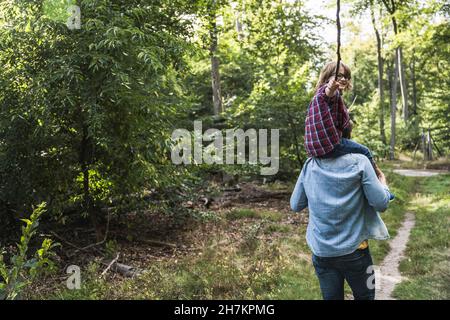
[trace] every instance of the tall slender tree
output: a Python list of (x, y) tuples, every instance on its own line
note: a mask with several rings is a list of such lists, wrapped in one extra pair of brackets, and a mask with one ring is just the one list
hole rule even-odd
[(398, 72), (398, 65), (399, 65), (398, 61), (397, 56), (394, 56), (393, 63), (388, 63), (387, 70), (388, 70), (388, 74), (390, 93), (390, 108), (391, 126), (390, 124), (391, 129), (390, 144), (389, 155), (389, 159), (391, 160), (395, 159), (396, 134), (396, 124), (397, 102), (397, 94)]
[(383, 144), (386, 144), (386, 139), (384, 119), (384, 92), (383, 77), (383, 73), (384, 63), (381, 50), (382, 46), (382, 42), (380, 34), (377, 27), (374, 11), (374, 4), (372, 0), (370, 2), (370, 11), (372, 23), (376, 38), (377, 44), (377, 57), (378, 79), (378, 85), (379, 103), (380, 105), (379, 116), (380, 138)]
[[(406, 82), (404, 66), (403, 57), (403, 52), (402, 48), (399, 44), (396, 48), (396, 58), (398, 61), (398, 75), (400, 82), (400, 86), (402, 99), (403, 109), (403, 117), (405, 122), (409, 120), (408, 97), (407, 86)], [(398, 8), (398, 3), (394, 0), (382, 0), (383, 4), (390, 15), (395, 36), (399, 35), (399, 29), (397, 20), (396, 15)]]
[(209, 9), (209, 23), (210, 45), (209, 51), (211, 62), (211, 74), (213, 98), (213, 111), (215, 116), (217, 116), (223, 111), (222, 96), (221, 92), (220, 75), (220, 69), (219, 71), (220, 64), (218, 54), (218, 39), (217, 16), (217, 8), (218, 8), (216, 0), (212, 0)]

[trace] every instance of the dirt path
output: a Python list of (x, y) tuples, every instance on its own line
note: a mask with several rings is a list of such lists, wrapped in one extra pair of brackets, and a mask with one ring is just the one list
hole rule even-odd
[(376, 278), (378, 282), (376, 285), (377, 286), (376, 297), (377, 300), (393, 300), (392, 293), (396, 284), (404, 280), (400, 273), (399, 268), (400, 261), (405, 257), (404, 252), (409, 239), (410, 233), (415, 224), (415, 215), (409, 212), (405, 214), (405, 219), (400, 227), (396, 236), (390, 243), (391, 250), (385, 258), (380, 266), (379, 273)]
[[(405, 218), (401, 226), (398, 230), (397, 236), (392, 240), (390, 242), (391, 250), (385, 258), (380, 266), (379, 273), (377, 279), (378, 282), (376, 290), (376, 300), (393, 300), (392, 293), (395, 287), (395, 285), (404, 280), (399, 270), (399, 264), (405, 256), (404, 253), (411, 231), (415, 224), (415, 215), (409, 212), (405, 214)], [(447, 171), (435, 170), (398, 169), (394, 169), (393, 172), (404, 176), (417, 177), (428, 177), (438, 175)]]
[(393, 172), (404, 176), (417, 177), (428, 177), (437, 175), (442, 173), (446, 173), (448, 171), (440, 170), (426, 170), (406, 169), (394, 169)]

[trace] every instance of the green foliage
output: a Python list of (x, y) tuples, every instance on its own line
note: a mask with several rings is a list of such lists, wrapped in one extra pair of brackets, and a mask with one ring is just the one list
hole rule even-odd
[(66, 23), (70, 15), (68, 11), (68, 6), (71, 5), (76, 5), (76, 0), (44, 0), (43, 3), (43, 11), (44, 13), (48, 18), (59, 22)]
[(32, 238), (36, 234), (40, 219), (45, 210), (46, 203), (43, 203), (34, 210), (29, 219), (20, 219), (26, 224), (22, 228), (22, 234), (17, 245), (18, 252), (10, 258), (11, 266), (8, 266), (4, 259), (5, 252), (0, 252), (0, 299), (14, 300), (20, 297), (21, 291), (27, 286), (31, 284), (36, 277), (46, 270), (54, 268), (54, 265), (51, 259), (54, 247), (58, 245), (48, 238), (44, 239), (40, 248), (36, 250), (32, 258), (28, 258), (29, 245)]
[(378, 111), (379, 113), (378, 107), (379, 99), (374, 93), (372, 96), (372, 100), (362, 105), (355, 105), (352, 112), (352, 117), (354, 120), (354, 127), (352, 133), (352, 138), (356, 141), (368, 147), (372, 152), (375, 158), (384, 158), (388, 153), (388, 146), (383, 144), (380, 138)]
[(47, 1), (42, 6), (30, 1), (1, 2), (0, 10), (4, 15), (0, 30), (1, 47), (0, 62), (4, 68), (1, 75), (0, 114), (0, 175), (2, 182), (0, 197), (4, 206), (12, 210), (27, 208), (33, 203), (44, 200), (51, 204), (49, 210), (60, 215), (70, 207), (101, 207), (107, 205), (137, 206), (128, 200), (146, 190), (156, 189), (165, 191), (179, 186), (186, 174), (182, 168), (175, 168), (170, 161), (170, 135), (186, 103), (182, 87), (177, 77), (187, 71), (182, 55), (189, 47), (187, 40), (190, 30), (189, 21), (180, 18), (181, 14), (190, 12), (188, 2), (162, 1), (158, 2), (138, 1), (119, 2), (106, 0), (100, 1), (80, 1), (83, 28), (70, 31), (60, 19), (53, 19), (48, 11), (59, 10), (56, 2)]
[[(320, 34), (327, 19), (308, 11), (302, 1), (242, 0), (233, 1), (223, 0), (96, 0), (9, 0), (0, 2), (0, 207), (0, 223), (6, 230), (19, 212), (26, 212), (35, 203), (48, 202), (49, 217), (65, 222), (82, 214), (102, 221), (104, 211), (116, 213), (149, 209), (177, 214), (177, 224), (188, 214), (202, 222), (239, 224), (250, 222), (239, 251), (231, 254), (235, 261), (225, 259), (228, 253), (203, 252), (204, 256), (186, 260), (178, 266), (156, 265), (142, 282), (126, 282), (131, 288), (144, 287), (139, 296), (155, 298), (274, 298), (319, 297), (312, 267), (293, 251), (307, 248), (303, 238), (283, 242), (291, 267), (284, 271), (276, 249), (266, 253), (258, 241), (265, 236), (293, 235), (294, 228), (282, 224), (283, 218), (278, 212), (235, 209), (222, 219), (214, 212), (188, 208), (179, 204), (187, 201), (198, 202), (200, 185), (208, 192), (211, 176), (224, 173), (234, 177), (230, 183), (253, 179), (260, 171), (255, 165), (221, 165), (173, 166), (170, 158), (172, 130), (179, 128), (192, 129), (192, 120), (203, 120), (203, 128), (280, 129), (280, 170), (277, 176), (267, 179), (289, 180), (299, 172), (306, 157), (303, 145), (304, 121), (318, 73), (326, 60), (335, 59), (335, 48), (322, 41)], [(384, 120), (387, 140), (391, 134), (390, 126), (388, 69), (392, 67), (395, 47), (401, 46), (411, 115), (409, 121), (403, 121), (400, 91), (398, 87), (396, 135), (397, 150), (413, 151), (423, 129), (431, 129), (435, 143), (443, 154), (450, 152), (450, 129), (449, 6), (437, 0), (417, 1), (397, 1), (398, 34), (393, 34), (391, 17), (382, 3), (368, 0), (350, 0), (352, 18), (370, 8), (374, 10), (381, 37), (385, 94), (382, 117), (378, 92), (376, 42), (374, 36), (353, 19), (344, 29), (346, 40), (341, 54), (352, 70), (354, 90), (344, 96), (347, 106), (355, 99), (351, 115), (355, 122), (353, 139), (368, 146), (379, 160), (388, 155), (388, 146), (381, 141), (380, 120)], [(1, 259), (2, 288), (4, 297), (13, 298), (47, 265), (54, 245), (49, 239), (44, 241), (31, 260), (26, 256), (42, 207), (26, 223), (18, 249), (9, 266)], [(389, 174), (389, 182), (397, 197), (385, 217), (390, 231), (399, 227), (413, 181)], [(64, 293), (62, 297), (79, 298), (101, 298), (109, 286), (95, 275), (97, 266), (93, 264), (86, 284), (81, 291)], [(224, 111), (219, 117), (212, 117), (211, 54), (219, 58), (220, 82)], [(77, 4), (81, 10), (81, 29), (71, 30), (66, 26), (69, 4)], [(381, 259), (388, 250), (387, 243), (370, 244), (376, 259)], [(432, 225), (424, 225), (416, 243), (424, 243), (427, 232), (442, 233)], [(120, 250), (116, 241), (106, 241), (106, 254), (111, 258)], [(216, 53), (211, 51), (215, 21), (219, 43)], [(432, 268), (424, 263), (422, 273), (434, 279)]]
[[(303, 147), (303, 128), (306, 109), (311, 97), (309, 76), (313, 68), (313, 62), (319, 58), (320, 51), (316, 43), (317, 38), (311, 30), (319, 24), (320, 19), (305, 12), (299, 3), (281, 3), (270, 1), (238, 1), (234, 9), (223, 5), (220, 10), (223, 20), (219, 33), (220, 45), (218, 51), (220, 62), (221, 87), (225, 109), (225, 127), (280, 129), (280, 153), (281, 175), (300, 169), (302, 162), (306, 157)], [(190, 62), (193, 72), (188, 78), (188, 90), (196, 93), (196, 106), (191, 116), (197, 119), (200, 115), (206, 118), (211, 114), (212, 107), (210, 77), (210, 65), (208, 53), (205, 49), (203, 54), (195, 55)], [(240, 34), (236, 29), (236, 18), (245, 27)], [(200, 46), (207, 47), (208, 39), (200, 37)], [(199, 33), (207, 34), (208, 29), (206, 25)], [(250, 168), (242, 168), (241, 176)], [(224, 170), (233, 170), (233, 168), (224, 168)]]

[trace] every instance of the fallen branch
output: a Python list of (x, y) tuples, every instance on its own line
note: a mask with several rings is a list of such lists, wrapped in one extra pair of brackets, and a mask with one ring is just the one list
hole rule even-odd
[(103, 244), (107, 239), (109, 231), (110, 219), (110, 214), (108, 211), (107, 222), (105, 233), (103, 240), (100, 241), (86, 246), (79, 249), (80, 250), (84, 251), (90, 248)]
[(112, 267), (111, 270), (112, 270), (121, 274), (126, 277), (133, 277), (141, 274), (141, 271), (135, 268), (134, 267), (119, 263), (116, 262)]
[(156, 240), (148, 239), (143, 239), (138, 241), (144, 243), (148, 244), (152, 244), (160, 246), (167, 246), (172, 248), (176, 248), (177, 246), (176, 244), (164, 242)]
[(62, 237), (53, 231), (50, 231), (50, 233), (61, 241), (65, 243), (78, 250), (79, 251), (86, 251), (83, 248), (79, 247), (71, 242)]
[(107, 267), (102, 273), (99, 278), (102, 278), (108, 271), (112, 266), (115, 262), (116, 263), (119, 257), (120, 253), (117, 253), (117, 256), (109, 263)]

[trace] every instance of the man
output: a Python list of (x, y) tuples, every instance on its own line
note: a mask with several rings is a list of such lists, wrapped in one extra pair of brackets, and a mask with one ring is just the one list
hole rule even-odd
[(378, 178), (368, 158), (361, 154), (349, 154), (334, 158), (309, 158), (303, 168), (292, 195), (290, 202), (292, 210), (299, 212), (308, 206), (309, 212), (309, 220), (306, 237), (308, 245), (312, 251), (312, 259), (319, 281), (324, 300), (344, 299), (344, 279), (348, 283), (352, 290), (355, 299), (373, 300), (375, 296), (374, 273), (372, 260), (368, 246), (367, 239), (374, 239), (382, 240), (390, 238), (386, 227), (377, 211), (385, 211), (388, 205), (390, 193), (383, 172)]

